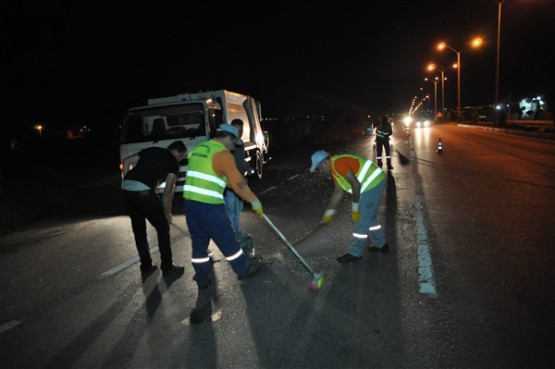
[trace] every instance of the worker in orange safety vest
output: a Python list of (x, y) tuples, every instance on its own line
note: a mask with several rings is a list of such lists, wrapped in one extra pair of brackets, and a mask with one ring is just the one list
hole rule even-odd
[(324, 174), (331, 174), (335, 185), (328, 207), (321, 221), (322, 224), (330, 224), (334, 219), (339, 204), (345, 192), (352, 194), (352, 220), (354, 224), (351, 245), (347, 253), (337, 258), (340, 263), (347, 263), (361, 260), (364, 248), (369, 238), (372, 244), (367, 249), (372, 252), (377, 251), (387, 255), (389, 249), (384, 232), (378, 218), (378, 212), (381, 199), (385, 189), (386, 175), (377, 165), (370, 160), (355, 154), (347, 154), (331, 155), (324, 150), (314, 152), (311, 158), (312, 162), (310, 172), (320, 172)]

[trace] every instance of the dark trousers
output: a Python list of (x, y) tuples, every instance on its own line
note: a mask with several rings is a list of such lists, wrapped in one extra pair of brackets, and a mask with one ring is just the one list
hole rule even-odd
[(383, 159), (382, 152), (383, 154), (383, 149), (385, 149), (386, 159), (388, 167), (390, 164), (391, 166), (391, 159), (390, 148), (389, 139), (387, 138), (378, 138), (380, 137), (376, 138), (376, 146), (377, 154), (376, 158), (377, 160), (377, 164), (381, 167), (383, 163)]
[(237, 240), (224, 204), (208, 204), (192, 200), (185, 200), (184, 205), (184, 210), (186, 221), (192, 241), (192, 262), (195, 272), (194, 278), (200, 288), (206, 286), (211, 283), (210, 268), (210, 261), (208, 248), (211, 238), (225, 257), (238, 277), (246, 276), (248, 269), (248, 258), (243, 252)]
[(170, 241), (170, 232), (169, 225), (162, 202), (159, 196), (153, 192), (144, 195), (138, 192), (122, 191), (125, 205), (128, 213), (130, 217), (136, 245), (142, 266), (149, 267), (152, 263), (152, 259), (150, 253), (148, 239), (147, 240), (146, 219), (156, 229), (161, 261), (161, 269), (164, 270), (170, 269), (173, 263)]

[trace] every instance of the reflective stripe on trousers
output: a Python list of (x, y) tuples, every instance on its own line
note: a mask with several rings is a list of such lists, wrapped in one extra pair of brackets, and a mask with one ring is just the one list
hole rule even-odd
[(361, 256), (367, 243), (369, 238), (374, 246), (380, 247), (386, 243), (386, 238), (382, 227), (378, 218), (378, 213), (382, 197), (385, 190), (386, 178), (373, 188), (361, 194), (359, 204), (360, 220), (354, 224), (351, 247), (348, 252), (355, 256)]
[(211, 282), (210, 277), (210, 261), (208, 253), (208, 245), (212, 239), (230, 264), (237, 276), (241, 276), (246, 274), (248, 269), (248, 260), (237, 241), (224, 205), (225, 204), (208, 204), (192, 200), (185, 200), (184, 206), (184, 210), (186, 221), (192, 241), (192, 257), (191, 261), (195, 272), (195, 280), (199, 286), (206, 286)]

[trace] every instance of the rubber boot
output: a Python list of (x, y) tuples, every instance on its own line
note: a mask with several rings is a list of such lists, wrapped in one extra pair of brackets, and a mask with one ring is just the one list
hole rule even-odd
[(241, 235), (240, 244), (243, 251), (248, 257), (250, 259), (254, 258), (255, 256), (255, 251), (251, 235), (249, 234), (243, 234), (245, 235)]
[(191, 325), (198, 324), (202, 323), (211, 319), (212, 311), (211, 292), (211, 288), (209, 284), (208, 286), (198, 287), (198, 291), (197, 300), (194, 308), (191, 312), (189, 317), (189, 321)]

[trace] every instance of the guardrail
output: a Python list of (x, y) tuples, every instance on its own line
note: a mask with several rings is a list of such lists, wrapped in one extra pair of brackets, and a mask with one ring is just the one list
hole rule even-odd
[(507, 120), (506, 123), (508, 125), (517, 125), (533, 127), (552, 127), (554, 126), (554, 122), (550, 120)]

